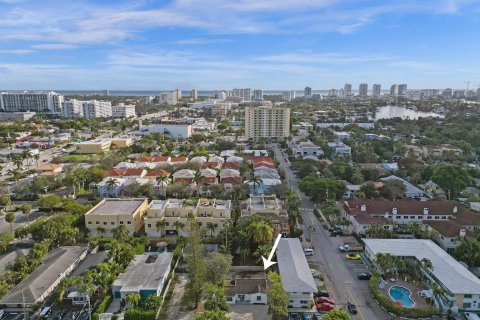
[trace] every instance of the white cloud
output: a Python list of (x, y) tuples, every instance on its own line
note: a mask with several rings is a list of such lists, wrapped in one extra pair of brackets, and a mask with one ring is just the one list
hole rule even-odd
[(1, 49), (0, 52), (0, 54), (8, 54), (21, 55), (25, 55), (30, 54), (34, 52), (33, 50), (23, 49)]
[(65, 50), (77, 48), (77, 46), (75, 45), (70, 44), (54, 43), (44, 43), (46, 44), (42, 44), (32, 45), (31, 48), (36, 49), (55, 50)]

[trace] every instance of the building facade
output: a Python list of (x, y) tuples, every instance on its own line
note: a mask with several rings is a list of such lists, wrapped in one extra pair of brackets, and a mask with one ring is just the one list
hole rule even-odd
[(62, 103), (64, 100), (64, 96), (52, 91), (50, 92), (30, 92), (14, 93), (4, 92), (0, 93), (0, 109), (6, 112), (24, 112), (28, 111), (61, 115), (62, 111)]
[(90, 100), (92, 101), (84, 101), (82, 104), (83, 110), (83, 114), (84, 118), (88, 119), (97, 118), (101, 118), (99, 117), (105, 118), (112, 117), (112, 108), (111, 103), (112, 102), (108, 101)]
[(113, 118), (122, 118), (126, 119), (128, 118), (132, 118), (136, 116), (135, 107), (135, 105), (126, 105), (123, 103), (119, 103), (118, 105), (114, 106), (112, 106), (112, 114)]
[(381, 84), (373, 84), (372, 92), (372, 96), (375, 97), (379, 97), (381, 94)]
[(366, 97), (368, 94), (368, 84), (366, 83), (361, 83), (359, 86), (359, 96), (362, 97)]
[(246, 138), (256, 140), (264, 138), (267, 139), (282, 139), (288, 137), (290, 134), (290, 108), (285, 108), (261, 106), (259, 107), (245, 107), (245, 132)]
[(249, 88), (234, 88), (232, 91), (232, 96), (242, 98), (243, 102), (246, 102), (251, 101), (251, 89)]
[(71, 99), (62, 103), (62, 113), (63, 117), (68, 118), (83, 118), (84, 114), (83, 111), (83, 101), (75, 99)]

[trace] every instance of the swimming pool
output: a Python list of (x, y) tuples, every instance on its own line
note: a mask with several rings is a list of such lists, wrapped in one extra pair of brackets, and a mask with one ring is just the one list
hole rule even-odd
[(392, 286), (389, 290), (389, 295), (392, 300), (400, 304), (401, 303), (403, 307), (407, 308), (411, 308), (415, 306), (415, 302), (411, 299), (411, 291), (408, 289), (404, 287), (398, 286)]

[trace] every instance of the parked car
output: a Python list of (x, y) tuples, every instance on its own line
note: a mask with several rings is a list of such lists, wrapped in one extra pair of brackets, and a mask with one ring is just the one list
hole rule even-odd
[(51, 314), (53, 310), (52, 309), (51, 307), (46, 307), (42, 309), (40, 313), (40, 318), (43, 319), (48, 319), (50, 314)]
[(360, 280), (370, 280), (370, 279), (372, 276), (373, 275), (369, 272), (363, 272), (358, 274), (357, 273), (357, 278)]
[(320, 320), (322, 318), (322, 314), (318, 313), (315, 313), (313, 316), (313, 320)]
[(302, 314), (302, 316), (303, 320), (313, 320), (313, 317), (311, 313), (306, 312)]
[(350, 313), (355, 315), (356, 313), (357, 315), (357, 309), (356, 305), (349, 301), (347, 303), (347, 308)]
[(349, 260), (361, 260), (361, 256), (358, 254), (347, 254), (346, 257)]
[(339, 251), (342, 252), (348, 252), (349, 250), (349, 246), (347, 245), (343, 245), (339, 247)]
[(328, 303), (333, 305), (335, 304), (333, 300), (329, 298), (325, 297), (319, 297), (316, 301), (316, 303)]
[(344, 232), (339, 228), (336, 227), (329, 229), (331, 235), (340, 235)]
[(328, 297), (330, 296), (328, 292), (326, 291), (318, 291), (318, 292), (314, 294), (314, 298), (324, 297)]
[(305, 250), (304, 248), (304, 252), (305, 256), (313, 256), (314, 254), (314, 250), (310, 248), (306, 248)]
[(317, 310), (320, 311), (330, 311), (335, 308), (334, 305), (327, 303), (317, 303), (316, 306)]

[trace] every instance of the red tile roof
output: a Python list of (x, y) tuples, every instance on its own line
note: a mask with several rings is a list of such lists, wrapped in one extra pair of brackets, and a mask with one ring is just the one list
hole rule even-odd
[(223, 168), (225, 169), (226, 168), (238, 169), (240, 166), (240, 164), (236, 162), (225, 162), (222, 167)]
[(168, 177), (170, 176), (170, 172), (167, 171), (163, 169), (154, 169), (156, 170), (152, 170), (148, 171), (145, 177), (156, 177), (160, 175), (164, 175)]
[(144, 169), (130, 168), (128, 169), (112, 169), (108, 171), (107, 170), (106, 176), (111, 177), (120, 177), (137, 176), (141, 176), (144, 171)]
[(154, 162), (166, 162), (168, 161), (170, 157), (166, 156), (141, 156), (136, 159), (137, 162), (149, 162), (147, 163)]
[(253, 165), (253, 167), (254, 169), (260, 167), (266, 167), (274, 169), (276, 168), (275, 164), (268, 162), (262, 161), (260, 162), (255, 162)]
[(221, 168), (223, 163), (221, 162), (210, 162), (210, 161), (205, 163), (205, 166), (211, 168)]
[(171, 162), (186, 162), (188, 160), (187, 157), (183, 156), (178, 156), (180, 157), (171, 157)]
[[(464, 229), (462, 225), (455, 221), (451, 220), (445, 220), (443, 221), (423, 221), (423, 224), (429, 225), (430, 227), (434, 229), (438, 232), (445, 237), (449, 237), (451, 238), (459, 236), (460, 232), (460, 230)], [(466, 231), (466, 235), (470, 237), (476, 237), (475, 233), (469, 230), (464, 230)]]
[(242, 177), (238, 176), (233, 176), (235, 177), (228, 177), (220, 178), (220, 183), (223, 184), (242, 184), (243, 182), (243, 181)]

